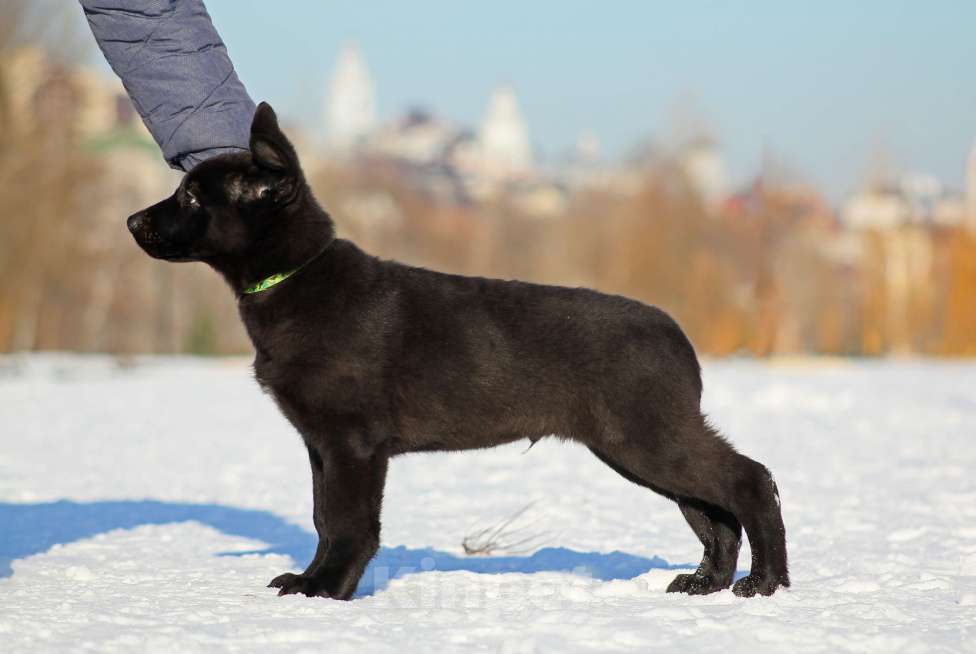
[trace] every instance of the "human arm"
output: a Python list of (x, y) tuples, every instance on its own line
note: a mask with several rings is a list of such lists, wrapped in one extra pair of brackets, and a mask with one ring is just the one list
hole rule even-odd
[(212, 23), (202, 0), (80, 0), (90, 27), (106, 59), (123, 83), (136, 109), (172, 167), (187, 171), (204, 159), (226, 152), (246, 150), (255, 106), (235, 71), (224, 44)]

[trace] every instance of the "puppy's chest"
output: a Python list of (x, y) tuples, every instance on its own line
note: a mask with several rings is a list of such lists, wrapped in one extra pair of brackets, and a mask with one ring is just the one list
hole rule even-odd
[(370, 366), (361, 361), (340, 355), (319, 353), (306, 358), (283, 361), (272, 360), (259, 355), (254, 363), (255, 376), (262, 388), (271, 395), (288, 418), (299, 428), (313, 416), (347, 413), (356, 409), (364, 398), (378, 395), (377, 384), (380, 377), (371, 373)]

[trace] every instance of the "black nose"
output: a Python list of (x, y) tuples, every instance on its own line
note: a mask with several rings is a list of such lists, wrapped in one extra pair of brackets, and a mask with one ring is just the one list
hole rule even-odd
[(134, 234), (141, 229), (145, 222), (145, 214), (141, 212), (132, 215), (127, 220), (127, 226), (131, 234)]

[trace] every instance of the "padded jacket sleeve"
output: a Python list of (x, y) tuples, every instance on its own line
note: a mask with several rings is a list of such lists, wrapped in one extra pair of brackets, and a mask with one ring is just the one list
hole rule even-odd
[(80, 0), (90, 27), (106, 59), (123, 83), (137, 110), (171, 166), (187, 171), (206, 158), (225, 152), (247, 149), (251, 122), (256, 107), (237, 76), (224, 44), (213, 25), (202, 0)]

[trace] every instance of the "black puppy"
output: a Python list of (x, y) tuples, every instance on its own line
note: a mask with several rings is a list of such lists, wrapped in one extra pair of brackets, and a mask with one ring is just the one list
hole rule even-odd
[(187, 174), (173, 196), (128, 218), (128, 228), (148, 255), (171, 261), (204, 261), (221, 273), (237, 295), (240, 314), (256, 350), (255, 375), (303, 437), (311, 462), (318, 549), (303, 574), (284, 573), (269, 583), (284, 593), (349, 599), (379, 543), (381, 502), (389, 457), (407, 452), (472, 449), (553, 435), (580, 442), (623, 477), (674, 500), (704, 547), (704, 557), (696, 573), (679, 575), (667, 590), (701, 595), (727, 588), (733, 581), (743, 526), (752, 546), (752, 571), (732, 587), (737, 595), (769, 594), (789, 584), (784, 530), (776, 487), (766, 467), (738, 453), (707, 423), (700, 410), (701, 377), (694, 349), (677, 324), (663, 311), (626, 298), (592, 291), (444, 274), (377, 259), (334, 235), (333, 223), (309, 191), (292, 145), (280, 130), (272, 107), (262, 102), (252, 122), (250, 153), (223, 155), (206, 161)]

